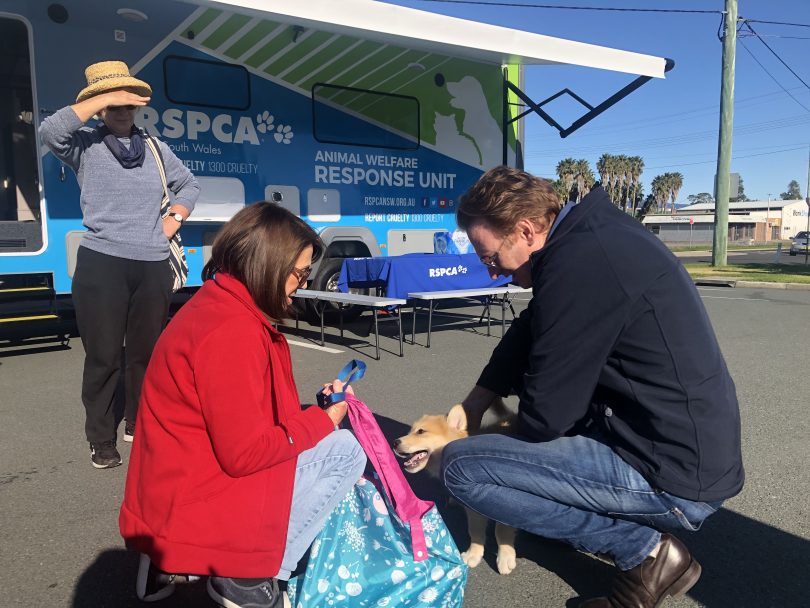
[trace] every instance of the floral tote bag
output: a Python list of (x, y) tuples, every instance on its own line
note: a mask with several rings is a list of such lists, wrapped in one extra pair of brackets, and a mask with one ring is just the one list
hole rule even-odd
[(308, 564), (302, 574), (289, 581), (288, 592), (293, 608), (354, 608), (396, 606), (449, 608), (462, 606), (467, 575), (467, 568), (445, 524), (433, 503), (417, 498), (406, 480), (371, 411), (352, 395), (346, 394), (352, 427), (375, 472), (371, 479), (362, 478), (333, 512), (312, 545)]

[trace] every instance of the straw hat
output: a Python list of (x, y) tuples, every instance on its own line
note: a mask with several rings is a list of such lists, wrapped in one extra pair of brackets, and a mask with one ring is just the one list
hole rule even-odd
[(88, 86), (81, 90), (76, 99), (76, 104), (93, 96), (113, 90), (124, 88), (132, 89), (134, 93), (146, 97), (150, 97), (152, 93), (151, 87), (145, 82), (131, 76), (127, 65), (120, 61), (105, 61), (89, 65), (85, 71)]

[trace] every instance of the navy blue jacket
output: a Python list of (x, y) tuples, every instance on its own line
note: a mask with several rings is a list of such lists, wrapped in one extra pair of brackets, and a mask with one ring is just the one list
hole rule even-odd
[(741, 453), (739, 409), (734, 386), (701, 299), (687, 272), (670, 251), (637, 221), (614, 207), (602, 187), (596, 187), (562, 220), (543, 248), (531, 255), (534, 298), (507, 332), (481, 375), (478, 384), (505, 396), (513, 389), (518, 389), (521, 432), (538, 441), (548, 441), (573, 431), (575, 425), (589, 418), (597, 424), (613, 449), (655, 487), (688, 500), (720, 501), (739, 493), (744, 481)]

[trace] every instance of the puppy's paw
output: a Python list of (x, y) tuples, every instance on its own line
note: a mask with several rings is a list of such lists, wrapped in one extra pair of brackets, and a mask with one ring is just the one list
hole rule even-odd
[(497, 561), (497, 568), (500, 574), (507, 575), (511, 573), (516, 566), (516, 553), (514, 547), (506, 545), (501, 545), (498, 550)]
[(484, 549), (483, 545), (477, 544), (472, 544), (468, 550), (461, 554), (463, 560), (468, 567), (473, 568), (479, 565), (483, 557)]

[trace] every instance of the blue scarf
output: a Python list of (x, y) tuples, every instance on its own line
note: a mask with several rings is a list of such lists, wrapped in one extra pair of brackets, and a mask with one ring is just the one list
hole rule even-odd
[(143, 138), (139, 129), (133, 125), (130, 135), (130, 147), (128, 148), (111, 132), (107, 126), (103, 124), (98, 128), (104, 142), (112, 154), (125, 169), (129, 169), (142, 166), (144, 161), (145, 149)]

